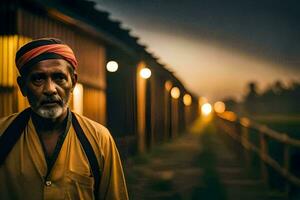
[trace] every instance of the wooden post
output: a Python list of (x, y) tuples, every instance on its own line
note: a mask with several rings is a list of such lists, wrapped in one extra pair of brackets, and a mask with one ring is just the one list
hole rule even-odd
[(239, 154), (239, 156), (242, 156), (243, 154), (244, 149), (243, 148), (242, 141), (243, 143), (242, 132), (242, 125), (241, 125), (239, 120), (238, 119), (234, 122), (235, 124), (235, 132), (234, 130), (235, 134), (234, 132), (237, 142), (238, 140), (238, 143), (240, 144), (236, 145), (236, 150)]
[(234, 126), (235, 124), (235, 129), (234, 133), (236, 137), (236, 138), (241, 144), (242, 140), (241, 142), (241, 136), (240, 138), (241, 134), (241, 125), (239, 121), (240, 120), (237, 120), (233, 123), (235, 123)]
[(142, 61), (138, 64), (137, 69), (136, 76), (137, 80), (136, 84), (137, 84), (137, 130), (137, 135), (138, 143), (137, 141), (138, 152), (140, 153), (144, 153), (146, 150), (146, 103), (146, 80), (140, 77), (139, 73), (141, 69), (145, 66), (145, 63)]
[(178, 112), (179, 107), (178, 103), (179, 105), (178, 99), (176, 99), (172, 98), (172, 109), (171, 107), (172, 111), (172, 139), (176, 138), (178, 135), (179, 130), (178, 127), (179, 120), (177, 119), (179, 119)]
[[(286, 176), (287, 175), (290, 169), (290, 149), (289, 145), (285, 142), (284, 142), (283, 159), (283, 165)], [(287, 195), (288, 197), (290, 193), (290, 185), (288, 181), (286, 181), (285, 190), (285, 191)], [(286, 141), (287, 137), (287, 136), (288, 135), (284, 134), (283, 133), (284, 141)]]
[(246, 167), (249, 168), (250, 168), (250, 153), (249, 136), (249, 131), (248, 127), (242, 126), (242, 133), (241, 138), (242, 136), (241, 140), (242, 138), (242, 144), (244, 148), (244, 156), (246, 164)]
[(268, 156), (268, 147), (266, 135), (260, 130), (259, 134), (260, 140), (260, 154), (261, 160), (260, 158), (261, 164), (261, 175), (265, 183), (267, 183), (269, 186), (268, 168), (267, 170), (266, 160)]

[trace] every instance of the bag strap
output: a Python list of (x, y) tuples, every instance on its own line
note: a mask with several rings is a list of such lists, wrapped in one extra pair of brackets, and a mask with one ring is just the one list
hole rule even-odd
[(28, 108), (24, 110), (13, 120), (13, 121), (4, 132), (0, 138), (0, 145), (1, 149), (0, 154), (0, 164), (1, 166), (4, 162), (6, 158), (20, 137), (27, 124), (30, 117), (31, 110), (32, 109)]
[[(4, 132), (0, 138), (0, 165), (2, 165), (10, 152), (22, 134), (30, 118), (31, 108), (27, 108), (18, 115), (8, 127)], [(96, 199), (98, 197), (98, 193), (100, 182), (100, 168), (94, 151), (91, 145), (83, 131), (74, 113), (72, 111), (72, 124), (75, 130), (77, 136), (87, 156), (92, 172), (95, 181), (94, 188), (94, 193)]]
[(89, 162), (94, 178), (95, 183), (94, 186), (94, 194), (96, 200), (98, 197), (99, 188), (100, 182), (100, 169), (97, 158), (90, 143), (87, 138), (82, 129), (74, 113), (72, 111), (72, 124), (75, 130), (77, 136), (84, 150)]

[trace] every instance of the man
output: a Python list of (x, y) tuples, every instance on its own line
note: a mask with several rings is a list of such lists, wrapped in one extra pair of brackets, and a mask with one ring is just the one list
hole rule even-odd
[(22, 47), (16, 54), (16, 64), (20, 74), (17, 80), (21, 92), (28, 99), (30, 107), (22, 112), (0, 119), (0, 199), (81, 199), (85, 200), (92, 199), (128, 199), (127, 191), (120, 159), (114, 141), (106, 128), (91, 120), (78, 114), (72, 113), (68, 107), (69, 99), (77, 81), (77, 62), (71, 48), (57, 39), (51, 38), (43, 38), (31, 42)]

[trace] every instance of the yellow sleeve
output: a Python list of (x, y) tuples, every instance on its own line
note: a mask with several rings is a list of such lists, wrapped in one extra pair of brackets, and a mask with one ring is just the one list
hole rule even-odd
[(107, 129), (106, 130), (107, 134), (103, 134), (104, 136), (102, 142), (102, 147), (101, 147), (103, 155), (103, 170), (101, 173), (100, 187), (99, 191), (99, 195), (98, 199), (109, 200), (128, 200), (128, 195), (125, 180), (121, 162), (119, 154), (116, 146), (114, 141), (112, 137), (109, 133)]

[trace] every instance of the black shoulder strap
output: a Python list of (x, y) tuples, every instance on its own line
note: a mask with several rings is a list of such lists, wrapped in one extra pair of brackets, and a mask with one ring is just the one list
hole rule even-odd
[(18, 115), (8, 127), (4, 132), (0, 138), (0, 145), (1, 149), (0, 154), (0, 164), (1, 166), (4, 162), (9, 153), (20, 137), (26, 126), (28, 122), (30, 115), (30, 108), (27, 108), (19, 114)]
[(100, 178), (100, 168), (98, 162), (98, 161), (91, 145), (83, 131), (74, 113), (72, 111), (72, 124), (75, 130), (77, 136), (84, 150), (89, 162), (94, 178), (95, 183), (94, 186), (94, 191), (95, 199), (97, 199), (99, 190)]
[[(0, 138), (0, 145), (1, 149), (0, 154), (0, 164), (1, 166), (4, 162), (9, 153), (18, 140), (25, 129), (26, 126), (30, 117), (30, 108), (27, 108), (18, 115), (8, 127), (4, 132)], [(94, 178), (95, 182), (94, 193), (96, 199), (98, 195), (99, 186), (100, 182), (100, 168), (95, 154), (93, 150), (91, 145), (85, 135), (74, 113), (72, 113), (72, 123), (74, 127), (76, 134), (79, 139), (82, 146), (86, 154), (90, 164)]]

